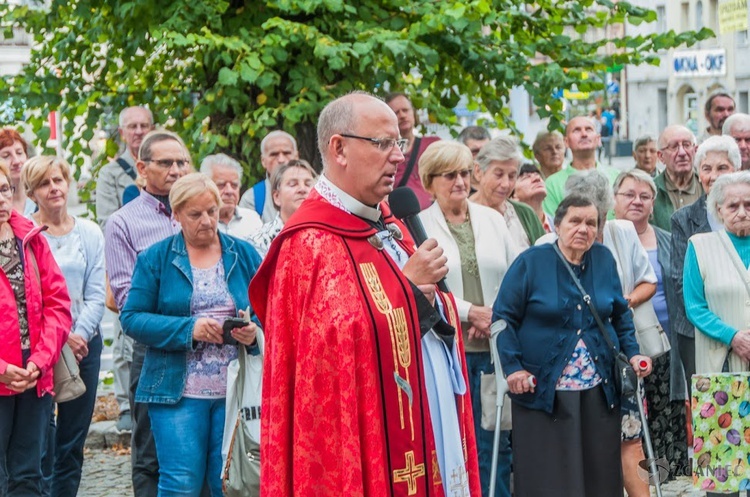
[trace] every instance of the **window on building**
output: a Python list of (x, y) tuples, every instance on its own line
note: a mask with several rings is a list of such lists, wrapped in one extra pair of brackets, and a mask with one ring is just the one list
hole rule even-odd
[(748, 99), (749, 99), (749, 91), (740, 91), (738, 95), (739, 105), (737, 111), (745, 113), (750, 113), (749, 103)]
[(689, 30), (689, 3), (684, 1), (681, 5), (681, 9), (680, 28), (681, 31), (685, 31)]
[(743, 31), (738, 31), (736, 34), (736, 41), (737, 45), (742, 47), (746, 46), (750, 43), (750, 39), (748, 30), (741, 30)]
[(718, 22), (718, 0), (709, 0), (709, 27), (717, 33), (718, 33), (719, 29)]
[(704, 27), (703, 18), (703, 2), (700, 0), (696, 1), (695, 22), (695, 29), (698, 30), (702, 29)]
[(656, 6), (657, 19), (657, 23), (656, 28), (657, 33), (664, 33), (667, 31), (666, 18), (666, 8), (664, 5)]

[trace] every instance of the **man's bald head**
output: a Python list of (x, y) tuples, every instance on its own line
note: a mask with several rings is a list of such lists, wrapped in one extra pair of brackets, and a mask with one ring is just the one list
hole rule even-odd
[(694, 143), (695, 141), (695, 136), (690, 129), (682, 125), (676, 124), (674, 125), (670, 125), (665, 128), (659, 136), (658, 143), (658, 148), (662, 149), (668, 145), (671, 137), (678, 133), (681, 136), (689, 134)]
[(334, 100), (325, 107), (319, 116), (317, 130), (318, 145), (325, 169), (329, 142), (332, 136), (337, 134), (354, 132), (363, 106), (371, 105), (382, 106), (392, 112), (390, 108), (384, 101), (369, 93), (362, 91), (355, 91)]

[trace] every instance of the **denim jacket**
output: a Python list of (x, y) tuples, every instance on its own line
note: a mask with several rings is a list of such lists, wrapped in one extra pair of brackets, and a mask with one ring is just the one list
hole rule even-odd
[[(193, 291), (193, 276), (183, 235), (179, 233), (149, 247), (138, 256), (132, 280), (132, 285), (120, 319), (125, 333), (148, 347), (135, 398), (137, 402), (175, 404), (182, 398), (187, 375), (187, 352), (195, 349), (192, 333), (197, 318), (191, 316), (191, 302)], [(222, 251), (222, 259), (229, 292), (234, 300), (236, 311), (249, 307), (248, 286), (260, 263), (260, 257), (249, 243), (219, 232)]]

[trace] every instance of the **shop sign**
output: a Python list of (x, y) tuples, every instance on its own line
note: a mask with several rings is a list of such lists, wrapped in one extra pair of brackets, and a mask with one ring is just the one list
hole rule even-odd
[(724, 49), (711, 49), (709, 50), (695, 50), (675, 51), (673, 54), (673, 64), (675, 77), (725, 76), (727, 71), (726, 53)]

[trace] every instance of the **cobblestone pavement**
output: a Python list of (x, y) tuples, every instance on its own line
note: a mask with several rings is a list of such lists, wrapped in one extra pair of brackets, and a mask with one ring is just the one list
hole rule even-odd
[(129, 497), (133, 495), (131, 477), (130, 455), (128, 451), (120, 451), (109, 449), (87, 449), (85, 454), (82, 479), (77, 497)]
[[(83, 476), (78, 497), (132, 497), (132, 489), (130, 477), (130, 454), (109, 450), (87, 450), (86, 456), (83, 468)], [(704, 497), (705, 493), (693, 489), (691, 479), (685, 477), (662, 485), (662, 491), (663, 497)], [(653, 489), (651, 495), (655, 495)]]

